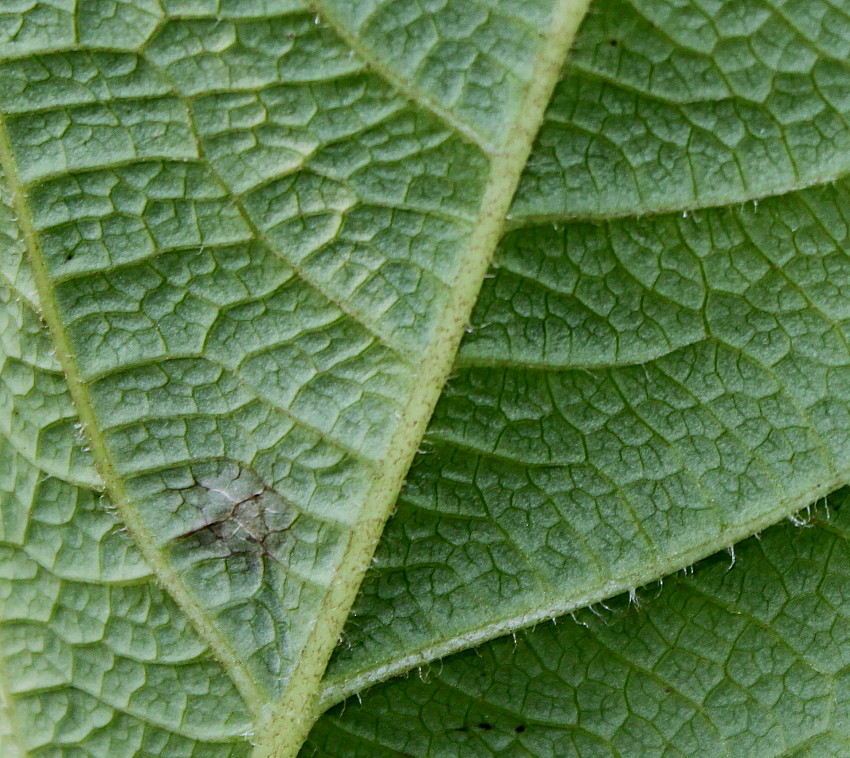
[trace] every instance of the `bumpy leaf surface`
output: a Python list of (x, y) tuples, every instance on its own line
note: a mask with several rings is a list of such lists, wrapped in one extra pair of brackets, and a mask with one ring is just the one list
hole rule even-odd
[(850, 76), (837, 8), (789, 1), (769, 9), (760, 3), (647, 2), (594, 5), (584, 23), (514, 200), (510, 222), (458, 358), (399, 502), (327, 677), (328, 702), (416, 664), (645, 583), (745, 537), (847, 481), (850, 458), (850, 348), (850, 183), (840, 177), (850, 154), (847, 114)]
[[(429, 416), (430, 426), (321, 692), (323, 706), (420, 663), (645, 583), (748, 535), (847, 481), (850, 458), (850, 246), (849, 4), (798, 0), (599, 2), (588, 17), (521, 179), (520, 173), (584, 2), (550, 0), (302, 2), (298, 0), (15, 0), (0, 8), (0, 300), (0, 399), (2, 740), (22, 756), (242, 756), (293, 756), (315, 715), (319, 680)], [(437, 687), (392, 683), (371, 697), (376, 709), (321, 721), (307, 747), (329, 755), (558, 755), (663, 750), (684, 755), (706, 739), (732, 756), (837, 750), (845, 727), (824, 693), (843, 691), (842, 662), (800, 650), (775, 613), (744, 648), (765, 674), (749, 681), (735, 667), (744, 628), (708, 610), (716, 637), (691, 643), (693, 583), (659, 602), (682, 620), (653, 641), (642, 619), (593, 630), (596, 648), (573, 628), (526, 635), (514, 660), (510, 641), (452, 661)], [(758, 580), (802, 549), (786, 535), (713, 591), (741, 581), (740, 609), (756, 617), (771, 593)], [(716, 662), (715, 679), (664, 688), (663, 658), (682, 673), (695, 654)], [(430, 417), (499, 237), (497, 256), (440, 402)], [(511, 718), (497, 721), (490, 711), (449, 727), (446, 713), (473, 713), (491, 695)], [(606, 655), (621, 639), (658, 652), (659, 659)], [(839, 555), (845, 534), (811, 530), (817, 550)], [(813, 592), (804, 571), (783, 586), (807, 608)], [(821, 582), (842, 581), (843, 565), (825, 559)], [(821, 615), (830, 630), (844, 619), (837, 601)]]
[[(458, 1), (403, 12), (409, 29), (422, 28), (404, 43), (393, 25), (401, 21), (396, 3), (373, 3), (353, 16), (345, 4), (329, 2), (316, 9), (296, 0), (199, 2), (83, 0), (79, 3), (16, 2), (0, 11), (0, 152), (8, 207), (4, 212), (4, 380), (9, 429), (4, 454), (9, 550), (28, 556), (53, 545), (51, 558), (6, 564), (4, 619), (11, 627), (19, 616), (72, 644), (95, 645), (100, 628), (139, 604), (111, 590), (155, 573), (161, 583), (149, 627), (192, 638), (184, 656), (178, 640), (142, 655), (132, 678), (110, 662), (105, 636), (96, 654), (106, 656), (101, 668), (83, 672), (66, 651), (52, 676), (24, 672), (53, 664), (47, 643), (20, 658), (17, 637), (5, 645), (9, 709), (21, 732), (48, 745), (76, 744), (91, 754), (116, 754), (99, 733), (119, 707), (148, 719), (121, 687), (150, 700), (170, 718), (150, 721), (163, 729), (199, 720), (184, 736), (228, 739), (249, 727), (232, 687), (237, 687), (258, 729), (258, 753), (284, 755), (297, 749), (314, 716), (318, 683), (454, 356), (549, 96), (586, 3), (572, 0), (499, 1), (471, 8)], [(91, 633), (72, 634), (52, 617), (58, 591), (36, 568), (57, 572), (57, 581), (85, 580), (100, 592)], [(186, 683), (199, 705), (143, 668), (143, 661), (198, 659), (207, 645), (233, 680), (220, 685), (216, 663), (196, 663), (216, 684)], [(112, 534), (110, 500), (145, 560)], [(60, 705), (26, 706), (29, 690), (50, 692)], [(118, 737), (127, 754), (168, 751)], [(86, 553), (75, 570), (55, 568), (54, 561), (73, 561), (74, 549)], [(38, 537), (32, 519), (54, 524), (53, 537)], [(74, 533), (96, 515), (101, 520), (84, 541)], [(61, 706), (78, 688), (94, 699)], [(26, 600), (28, 592), (46, 595), (42, 606)], [(18, 456), (32, 466), (26, 475), (15, 469)], [(248, 749), (225, 741), (225, 753)], [(76, 430), (92, 450), (74, 444)]]
[(846, 756), (850, 739), (850, 501), (842, 490), (805, 530), (785, 523), (739, 545), (733, 558), (723, 553), (698, 565), (691, 575), (669, 577), (662, 590), (646, 588), (640, 607), (618, 597), (613, 611), (600, 605), (595, 614), (588, 611), (498, 640), (430, 665), (417, 674), (372, 688), (362, 698), (333, 709), (318, 723), (301, 755), (328, 758), (436, 756), (443, 758), (584, 758), (693, 757), (824, 758)]
[(0, 601), (3, 611), (0, 623), (0, 704), (7, 704), (0, 717), (0, 754), (14, 758), (37, 756), (190, 756), (221, 758), (248, 755), (249, 747), (243, 736), (251, 727), (251, 718), (235, 686), (169, 595), (160, 588), (140, 553), (109, 511), (90, 454), (79, 443), (75, 414), (48, 337), (37, 315), (37, 295), (26, 266), (9, 194), (0, 191), (0, 236), (5, 246), (0, 261), (0, 329), (3, 359), (0, 401)]

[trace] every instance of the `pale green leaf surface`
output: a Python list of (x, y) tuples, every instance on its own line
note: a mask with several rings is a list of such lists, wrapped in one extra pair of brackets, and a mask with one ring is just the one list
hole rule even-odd
[(11, 723), (8, 717), (8, 712), (4, 704), (3, 694), (0, 694), (0, 742), (6, 751), (7, 758), (22, 758), (21, 748), (18, 743), (17, 736), (12, 728)]
[[(44, 317), (55, 345), (40, 347), (50, 365), (33, 377), (21, 339), (42, 329), (35, 312), (9, 295), (7, 381), (10, 399), (28, 412), (8, 415), (8, 445), (35, 468), (74, 486), (92, 487), (99, 480), (71, 439), (80, 426), (108, 494), (151, 569), (228, 671), (258, 723), (259, 754), (289, 754), (316, 713), (312, 697), (456, 351), (543, 111), (586, 2), (539, 0), (521, 21), (518, 3), (500, 2), (469, 15), (460, 1), (421, 11), (418, 19), (437, 30), (409, 49), (386, 54), (371, 42), (389, 17), (374, 3), (375, 18), (363, 27), (333, 3), (316, 11), (292, 0), (204, 2), (19, 2), (0, 17), (0, 154), (20, 232), (3, 234), (11, 252), (4, 275)], [(432, 67), (438, 63), (454, 70), (452, 89), (441, 89)], [(200, 706), (183, 703), (192, 716), (221, 710), (212, 695)], [(20, 267), (25, 248), (32, 275)], [(28, 551), (28, 533), (15, 536)], [(169, 705), (174, 718), (190, 716)]]
[(35, 293), (17, 250), (21, 243), (7, 192), (0, 186), (0, 234), (9, 252), (0, 257), (2, 363), (0, 391), (0, 703), (5, 702), (0, 728), (0, 754), (5, 758), (42, 758), (65, 756), (93, 758), (181, 756), (227, 758), (246, 755), (250, 748), (243, 735), (252, 725), (239, 693), (172, 599), (156, 583), (140, 553), (110, 513), (99, 477), (78, 437), (79, 426), (47, 333), (37, 314)]
[[(343, 616), (447, 368), (500, 227), (550, 79), (538, 67), (558, 60), (552, 2), (322, 2), (319, 15), (292, 0), (14, 2), (0, 10), (0, 109), (4, 114), (3, 154), (16, 197), (0, 211), (3, 357), (4, 528), (13, 554), (3, 611), (15, 633), (1, 640), (8, 680), (33, 687), (6, 695), (18, 733), (48, 735), (32, 752), (53, 755), (80, 743), (83, 755), (241, 755), (249, 717), (206, 648), (209, 644), (260, 720), (289, 686), (304, 701)], [(840, 4), (601, 2), (586, 24), (522, 181), (502, 244), (467, 338), (325, 686), (324, 703), (418, 663), (650, 580), (749, 534), (846, 481), (849, 447), (847, 186), (826, 182), (845, 173), (848, 150), (844, 100), (850, 82), (842, 46)], [(63, 365), (105, 481), (148, 562), (206, 640), (202, 643), (93, 494), (101, 481), (75, 438), (77, 420), (58, 365)], [(301, 739), (273, 715), (258, 756)], [(58, 362), (38, 320), (38, 289), (58, 348)], [(278, 710), (301, 718), (292, 696)], [(22, 262), (25, 252), (36, 262), (35, 280)]]
[[(850, 313), (850, 184), (842, 179), (788, 192), (800, 176), (761, 171), (758, 155), (777, 152), (766, 134), (757, 149), (731, 142), (730, 155), (747, 172), (772, 178), (770, 187), (739, 186), (732, 205), (692, 209), (713, 202), (715, 194), (684, 195), (671, 184), (670, 197), (688, 210), (653, 214), (659, 203), (631, 198), (627, 213), (611, 193), (629, 184), (610, 175), (599, 193), (594, 178), (586, 176), (581, 193), (604, 206), (570, 206), (582, 219), (514, 217), (475, 309), (470, 330), (398, 503), (326, 678), (326, 703), (425, 661), (647, 582), (735, 542), (845, 483), (850, 465), (850, 351), (847, 338)], [(673, 82), (684, 63), (668, 42), (702, 30), (709, 16), (695, 0), (663, 16), (664, 3), (597, 4), (577, 37), (578, 63), (568, 67), (519, 189), (514, 209), (536, 202), (532, 182), (547, 143), (568, 150), (599, 105), (634, 97), (635, 66), (623, 65), (601, 93), (588, 63), (638, 47), (654, 60), (651, 81)], [(808, 3), (787, 2), (770, 14), (757, 2), (720, 4), (709, 14), (722, 29), (724, 14), (758, 20), (758, 29), (789, 29), (777, 38), (789, 51), (831, 40), (830, 13), (815, 27), (800, 20)], [(817, 111), (831, 124), (837, 145), (850, 138), (841, 110), (823, 98), (812, 74), (800, 73), (799, 94), (774, 115), (788, 144), (802, 152), (815, 140), (798, 129), (799, 109)], [(716, 150), (698, 164), (702, 143), (685, 137), (669, 146), (670, 159), (694, 163), (702, 187), (715, 186), (709, 170), (727, 160)], [(770, 95), (790, 54), (768, 56), (749, 73), (751, 87), (780, 109)], [(624, 145), (648, 150), (640, 108), (615, 133)], [(850, 92), (850, 70), (819, 53), (806, 70), (819, 71), (828, 61), (836, 83)], [(722, 124), (725, 105), (706, 84), (699, 106)], [(828, 173), (840, 168), (828, 153), (806, 154), (809, 168)], [(708, 46), (715, 68), (730, 63), (726, 44)], [(599, 161), (624, 178), (640, 175), (601, 156)], [(639, 180), (647, 186), (667, 187), (661, 175)], [(565, 122), (559, 96), (570, 100), (570, 118)], [(754, 190), (774, 196), (741, 203)], [(702, 81), (692, 72), (684, 78), (693, 89)], [(544, 195), (559, 198), (566, 192), (553, 186)]]
[(821, 507), (811, 528), (801, 529), (789, 524), (773, 527), (761, 536), (738, 545), (733, 559), (725, 552), (696, 566), (692, 575), (678, 575), (639, 593), (642, 603), (637, 608), (625, 598), (615, 599), (613, 612), (600, 605), (595, 615), (588, 611), (509, 636), (427, 666), (419, 673), (373, 687), (362, 696), (330, 711), (318, 722), (302, 752), (302, 758), (486, 758), (644, 758), (704, 758), (837, 758), (847, 755), (850, 744), (850, 514), (846, 490), (830, 499), (831, 516)]
[(428, 3), (411, 3), (404, 0), (365, 0), (358, 2), (343, 0), (323, 0), (322, 8), (337, 17), (359, 42), (358, 48), (410, 93), (451, 114), (482, 140), (496, 145), (507, 136), (507, 131), (519, 114), (523, 92), (534, 75), (534, 59), (527, 52), (538, 45), (540, 36), (547, 28), (551, 7), (550, 0), (456, 0), (432, 5), (443, 9), (437, 14)]

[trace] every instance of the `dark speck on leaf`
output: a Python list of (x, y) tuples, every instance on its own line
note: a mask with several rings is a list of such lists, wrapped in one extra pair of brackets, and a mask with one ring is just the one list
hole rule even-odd
[(479, 729), (486, 730), (484, 731), (489, 731), (493, 729), (492, 725), (486, 722), (482, 722), (477, 725)]
[(514, 730), (517, 734), (524, 732), (526, 728), (527, 727), (523, 724), (519, 724), (521, 725), (516, 726)]

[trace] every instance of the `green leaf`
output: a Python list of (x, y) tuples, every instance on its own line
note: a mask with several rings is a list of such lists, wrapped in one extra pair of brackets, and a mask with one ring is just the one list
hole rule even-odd
[(419, 673), (374, 687), (357, 700), (335, 708), (319, 720), (301, 754), (306, 758), (393, 758), (404, 756), (547, 758), (630, 756), (757, 756), (761, 758), (846, 756), (850, 739), (850, 510), (847, 491), (841, 491), (805, 530), (786, 523), (738, 546), (732, 558), (725, 552), (665, 581), (663, 588), (648, 588), (633, 600), (617, 598), (611, 609), (604, 606), (498, 640), (423, 668)]
[[(747, 536), (847, 482), (850, 428), (848, 206), (850, 6), (797, 0), (597, 2), (542, 119), (585, 0), (324, 1), (308, 7), (302, 0), (16, 0), (0, 9), (0, 270), (2, 569), (0, 584), (0, 735), (22, 755), (153, 756), (215, 755), (294, 756), (320, 709), (395, 673), (648, 582)], [(397, 507), (336, 656), (320, 680), (405, 476)], [(539, 654), (581, 676), (555, 634)], [(428, 723), (413, 723), (420, 755), (441, 755)], [(796, 703), (802, 685), (788, 677), (764, 686)], [(662, 710), (642, 717), (659, 734), (679, 734)], [(359, 750), (352, 735), (323, 750)], [(482, 666), (483, 689), (499, 672)], [(496, 264), (476, 300), (496, 245)]]
[(850, 73), (829, 12), (819, 27), (808, 15), (811, 4), (790, 2), (770, 13), (758, 3), (719, 3), (707, 24), (698, 3), (610, 3), (595, 5), (583, 25), (514, 201), (510, 223), (473, 315), (470, 329), (411, 472), (325, 681), (326, 704), (416, 665), (642, 585), (748, 536), (847, 482), (850, 468), (850, 350), (847, 345), (850, 310), (850, 181), (840, 178), (803, 189), (794, 188), (843, 173), (850, 158)]
[(738, 203), (834, 180), (850, 172), (850, 95), (846, 89), (850, 26), (846, 3), (798, 0), (723, 2), (640, 0), (604, 0), (588, 15), (570, 58), (570, 69), (556, 91), (514, 204), (515, 217), (607, 218)]
[[(405, 24), (423, 28), (399, 48), (395, 3), (366, 3), (357, 11), (329, 0), (315, 9), (297, 0), (203, 2), (82, 0), (76, 4), (36, 2), (0, 14), (0, 160), (9, 197), (4, 236), (10, 249), (8, 351), (3, 368), (10, 414), (9, 449), (58, 482), (61, 492), (30, 491), (11, 473), (5, 490), (19, 506), (9, 550), (31, 551), (28, 519), (36, 505), (49, 513), (89, 492), (83, 511), (106, 512), (91, 492), (102, 485), (139, 550), (164, 590), (174, 628), (191, 625), (238, 688), (255, 725), (256, 755), (294, 755), (316, 716), (319, 681), (457, 350), (533, 139), (587, 0), (513, 0), (465, 10), (462, 1), (404, 11)], [(92, 704), (66, 708), (80, 735), (53, 734), (17, 697), (21, 671), (8, 672), (12, 716), (56, 744), (95, 741), (92, 730), (113, 718)], [(186, 684), (205, 701), (157, 702), (180, 725), (221, 712), (211, 737), (233, 722), (212, 685)], [(20, 567), (4, 583), (6, 620), (13, 620), (27, 580), (48, 590), (50, 580)], [(17, 378), (24, 334), (49, 356), (48, 379)], [(62, 673), (32, 682), (36, 692), (79, 688), (70, 663)], [(103, 547), (108, 555), (83, 577), (107, 593), (116, 548)], [(103, 677), (85, 690), (118, 709), (129, 696)], [(181, 690), (140, 673), (135, 684), (153, 701), (163, 686), (177, 699)], [(91, 465), (72, 438), (77, 423), (91, 448)], [(105, 598), (95, 614), (106, 624), (115, 602)], [(38, 315), (48, 328), (57, 357), (53, 358)], [(73, 508), (58, 523), (84, 521)], [(54, 539), (70, 552), (73, 536)], [(36, 708), (63, 719), (38, 699)]]

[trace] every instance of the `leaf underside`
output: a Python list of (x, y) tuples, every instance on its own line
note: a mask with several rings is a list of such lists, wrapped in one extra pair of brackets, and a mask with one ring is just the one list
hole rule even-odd
[(790, 524), (772, 527), (762, 537), (739, 544), (732, 559), (726, 552), (695, 566), (692, 576), (678, 574), (638, 595), (639, 606), (620, 596), (604, 606), (506, 637), (425, 667), (417, 673), (376, 686), (356, 700), (334, 708), (319, 721), (302, 753), (303, 758), (395, 758), (414, 755), (447, 758), (606, 758), (613, 756), (808, 758), (846, 757), (850, 740), (850, 509), (847, 491), (839, 492), (804, 530)]
[(671, 10), (665, 3), (609, 3), (595, 5), (583, 24), (514, 200), (509, 223), (456, 363), (365, 582), (326, 678), (326, 702), (433, 658), (641, 585), (748, 536), (846, 482), (850, 457), (850, 349), (850, 183), (840, 177), (850, 159), (848, 42), (832, 37), (843, 26), (827, 11), (818, 27), (810, 17), (811, 4), (789, 2), (771, 13), (756, 2), (722, 4), (706, 22), (696, 1)]
[[(10, 756), (237, 756), (293, 755), (315, 712), (380, 680), (659, 578), (774, 523), (846, 482), (850, 458), (850, 214), (850, 66), (850, 4), (806, 2), (597, 1), (585, 20), (523, 172), (519, 175), (582, 4), (556, 0), (419, 3), (327, 0), (318, 9), (296, 0), (14, 2), (0, 11), (0, 350), (0, 701), (0, 745)], [(361, 710), (350, 703), (318, 721), (303, 755), (688, 755), (707, 742), (717, 755), (839, 755), (845, 747), (842, 616), (847, 533), (839, 516), (799, 534), (782, 527), (739, 550), (735, 570), (709, 563), (665, 591), (645, 611), (531, 631), (431, 665), (431, 682), (410, 678), (375, 688)], [(318, 680), (405, 473), (407, 479), (320, 690)], [(500, 236), (494, 262), (466, 325), (489, 259)]]
[[(329, 0), (316, 11), (297, 1), (201, 3), (143, 2), (122, 6), (90, 0), (69, 9), (40, 3), (3, 18), (0, 149), (8, 197), (5, 235), (12, 249), (6, 289), (10, 303), (9, 402), (12, 448), (24, 452), (33, 484), (9, 510), (15, 526), (8, 549), (29, 556), (31, 507), (103, 488), (106, 496), (96, 506), (116, 531), (105, 511), (113, 505), (153, 573), (224, 668), (251, 712), (258, 754), (292, 755), (314, 719), (319, 680), (452, 361), (562, 61), (586, 2), (545, 0), (460, 13), (456, 3), (406, 18), (423, 30), (397, 50), (392, 4), (365, 4), (357, 11)], [(12, 719), (29, 721), (17, 695), (52, 696), (56, 681), (24, 683), (15, 670), (7, 676)], [(245, 716), (220, 721), (224, 737), (243, 734), (236, 752), (248, 749)], [(178, 724), (187, 708), (202, 721), (221, 707), (211, 699), (208, 714), (190, 702), (167, 708)], [(23, 338), (44, 342), (45, 363), (14, 373), (34, 350)], [(54, 478), (71, 493), (48, 498), (39, 488)], [(17, 606), (19, 569), (4, 586)], [(137, 686), (153, 700), (157, 688), (138, 676)], [(54, 741), (49, 728), (24, 739)], [(112, 684), (87, 685), (95, 699)], [(10, 476), (9, 495), (19, 497), (17, 474)], [(82, 578), (99, 585), (106, 579), (82, 572)], [(77, 666), (64, 676), (76, 687)], [(87, 447), (74, 444), (75, 425)]]

